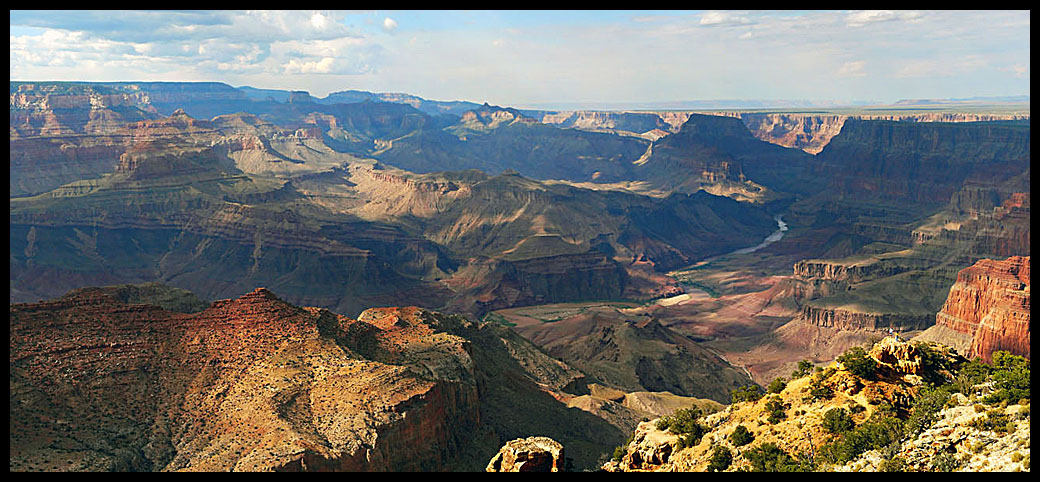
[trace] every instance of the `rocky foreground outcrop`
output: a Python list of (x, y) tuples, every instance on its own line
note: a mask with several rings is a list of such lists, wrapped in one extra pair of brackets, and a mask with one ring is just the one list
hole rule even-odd
[[(990, 382), (973, 387), (971, 397), (956, 392), (935, 408), (934, 416), (921, 418), (925, 423), (883, 449), (861, 451), (846, 463), (828, 463), (825, 446), (842, 440), (826, 423), (828, 412), (845, 409), (853, 428), (886, 417), (907, 418), (917, 406), (917, 398), (929, 393), (922, 379), (953, 376), (949, 369), (965, 361), (956, 352), (935, 343), (925, 346), (891, 337), (879, 341), (863, 357), (875, 364), (874, 374), (866, 378), (856, 375), (850, 367), (838, 361), (811, 375), (790, 380), (779, 392), (754, 400), (736, 402), (716, 412), (696, 417), (702, 433), (692, 442), (683, 435), (676, 435), (657, 420), (642, 422), (613, 460), (600, 467), (607, 472), (658, 471), (678, 472), (782, 470), (763, 461), (763, 454), (788, 454), (785, 463), (775, 458), (773, 464), (786, 463), (786, 469), (829, 471), (885, 471), (896, 458), (906, 471), (1029, 471), (1029, 417), (1028, 402), (991, 403), (984, 400), (994, 390)], [(987, 426), (987, 420), (1001, 419), (1000, 427)], [(729, 453), (728, 458), (715, 457), (718, 452)], [(733, 435), (743, 429), (744, 437)], [(803, 465), (794, 465), (795, 456)]]
[(995, 351), (1001, 350), (1028, 357), (1030, 353), (1030, 257), (1014, 256), (1003, 260), (984, 259), (959, 272), (956, 283), (951, 287), (948, 298), (942, 309), (936, 316), (936, 326), (921, 335), (922, 339), (933, 339), (959, 345), (969, 357), (981, 357), (988, 362)]
[(508, 442), (491, 460), (486, 468), (486, 472), (564, 472), (565, 466), (564, 449), (562, 445), (548, 437), (529, 437), (525, 439), (518, 439)]

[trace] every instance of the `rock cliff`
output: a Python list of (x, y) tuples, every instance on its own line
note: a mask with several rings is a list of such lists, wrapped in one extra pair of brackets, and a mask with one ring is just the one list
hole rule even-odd
[(962, 340), (959, 344), (968, 357), (978, 357), (989, 361), (993, 352), (1001, 350), (1028, 357), (1030, 353), (1030, 306), (1029, 295), (1030, 257), (1013, 256), (1004, 260), (984, 259), (960, 271), (943, 308), (936, 316), (936, 329), (930, 329), (919, 336), (923, 339), (943, 339), (942, 334), (951, 331), (965, 336), (959, 337), (953, 335), (953, 340)]

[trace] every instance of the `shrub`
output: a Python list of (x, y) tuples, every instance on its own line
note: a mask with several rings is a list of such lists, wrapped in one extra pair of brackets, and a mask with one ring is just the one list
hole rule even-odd
[(769, 393), (776, 394), (780, 393), (786, 386), (786, 383), (782, 377), (778, 377), (772, 381), (769, 385), (767, 390)]
[(998, 351), (993, 354), (993, 367), (992, 376), (995, 391), (983, 400), (989, 403), (1001, 403), (1015, 401), (1030, 397), (1030, 374), (1029, 361), (1023, 357), (1014, 355), (1004, 351)]
[(744, 452), (744, 456), (751, 464), (753, 471), (760, 472), (788, 472), (811, 471), (813, 467), (810, 463), (798, 460), (788, 454), (772, 443), (767, 443), (758, 447), (750, 449)]
[(943, 452), (933, 457), (933, 458), (929, 468), (931, 472), (952, 472), (961, 466), (956, 457), (946, 452)]
[(952, 395), (948, 389), (943, 387), (934, 387), (925, 385), (920, 390), (912, 408), (910, 416), (906, 422), (904, 430), (907, 435), (916, 435), (920, 433), (933, 423), (936, 419), (936, 415), (946, 404)]
[(735, 403), (749, 401), (753, 402), (759, 400), (762, 396), (762, 392), (760, 387), (756, 385), (748, 385), (748, 386), (735, 389), (731, 391), (732, 402)]
[(662, 417), (656, 424), (657, 430), (666, 430), (674, 434), (679, 435), (679, 448), (694, 446), (699, 443), (705, 431), (704, 427), (699, 424), (697, 420), (703, 413), (698, 407), (694, 406), (687, 409), (678, 409), (672, 416)]
[(826, 444), (820, 448), (820, 456), (826, 461), (836, 464), (844, 464), (854, 459), (867, 450), (881, 449), (887, 447), (900, 440), (903, 433), (903, 422), (894, 417), (875, 414), (871, 419), (844, 434), (839, 440)]
[(793, 371), (791, 375), (792, 379), (800, 378), (808, 375), (813, 368), (813, 364), (807, 360), (803, 360), (798, 362), (797, 369)]
[(847, 411), (840, 408), (835, 408), (826, 412), (823, 418), (823, 427), (829, 432), (833, 434), (839, 435), (855, 428), (855, 424)]
[(786, 419), (785, 406), (779, 397), (779, 396), (774, 395), (765, 403), (765, 410), (767, 414), (767, 419), (770, 423), (775, 424), (784, 419)]
[(969, 422), (969, 426), (979, 430), (987, 430), (1000, 433), (1009, 431), (1009, 425), (1013, 431), (1014, 425), (1009, 416), (999, 409), (989, 410), (985, 416), (978, 417)]
[(707, 472), (724, 471), (732, 464), (732, 454), (728, 448), (721, 446), (717, 446), (714, 450), (707, 468)]
[(730, 436), (730, 442), (737, 447), (745, 445), (752, 442), (755, 437), (744, 425), (738, 425), (734, 430)]
[(836, 359), (851, 373), (865, 379), (871, 380), (875, 379), (878, 366), (876, 361), (867, 354), (863, 347), (856, 346), (850, 349)]
[(833, 389), (815, 382), (809, 385), (809, 390), (808, 401), (826, 400), (833, 397)]
[(901, 457), (897, 456), (883, 461), (879, 468), (879, 472), (902, 472), (905, 470), (906, 464), (905, 460)]
[(614, 449), (613, 456), (613, 460), (619, 462), (621, 461), (626, 452), (625, 446), (619, 446)]
[(918, 342), (913, 345), (920, 355), (921, 371), (923, 380), (929, 383), (936, 384), (940, 384), (946, 381), (944, 373), (951, 368), (948, 363), (946, 358), (939, 352), (926, 343)]

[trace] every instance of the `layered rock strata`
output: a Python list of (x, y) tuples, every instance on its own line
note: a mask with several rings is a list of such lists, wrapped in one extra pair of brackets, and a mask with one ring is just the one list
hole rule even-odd
[(1030, 353), (1030, 299), (1030, 257), (1013, 256), (1004, 260), (984, 259), (959, 272), (956, 283), (951, 287), (947, 300), (935, 320), (936, 325), (970, 337), (971, 342), (965, 354), (970, 357), (979, 357), (989, 362), (994, 351), (1001, 350), (1028, 357)]

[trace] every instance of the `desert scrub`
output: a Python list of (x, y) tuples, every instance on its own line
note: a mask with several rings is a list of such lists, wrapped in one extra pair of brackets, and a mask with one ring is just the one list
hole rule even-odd
[(856, 346), (851, 348), (836, 359), (840, 362), (845, 369), (854, 375), (871, 381), (875, 378), (878, 366), (876, 361), (867, 354), (863, 347)]
[(704, 427), (699, 424), (697, 420), (703, 413), (698, 407), (694, 406), (686, 409), (679, 409), (670, 416), (663, 417), (657, 421), (656, 426), (658, 430), (667, 431), (678, 436), (678, 442), (679, 448), (690, 447), (697, 445), (706, 431)]
[(747, 385), (749, 386), (733, 389), (731, 392), (732, 403), (751, 401), (751, 402), (759, 400), (763, 395), (760, 387), (756, 385)]
[(742, 446), (751, 443), (755, 438), (753, 434), (743, 425), (738, 425), (731, 434), (729, 438), (730, 442), (736, 447)]
[(802, 401), (809, 403), (820, 400), (826, 400), (833, 397), (833, 390), (826, 386), (820, 384), (815, 380), (809, 385), (808, 394)]
[(707, 468), (707, 472), (719, 472), (724, 471), (732, 464), (732, 454), (728, 448), (721, 446), (717, 446), (714, 450)]
[(905, 461), (902, 457), (896, 456), (882, 462), (879, 468), (879, 472), (901, 472), (905, 471), (906, 465)]
[(835, 408), (825, 412), (823, 419), (823, 428), (832, 434), (839, 435), (855, 428), (855, 424), (847, 411), (841, 408)]
[(787, 385), (785, 380), (782, 377), (778, 377), (769, 384), (767, 391), (772, 394), (777, 394), (781, 392)]
[(807, 360), (803, 360), (798, 362), (796, 370), (792, 371), (791, 378), (794, 379), (800, 378), (809, 374), (814, 367), (812, 363)]
[(815, 468), (813, 464), (805, 460), (797, 459), (788, 454), (772, 443), (765, 443), (758, 447), (750, 449), (744, 452), (744, 457), (751, 463), (752, 471), (759, 472), (804, 472), (811, 471)]
[(779, 396), (773, 395), (766, 403), (764, 408), (765, 408), (767, 419), (771, 424), (775, 424), (787, 418), (785, 411), (785, 405), (782, 401)]
[(952, 472), (960, 467), (960, 462), (955, 456), (949, 453), (943, 452), (933, 457), (930, 465), (929, 470), (933, 472)]

